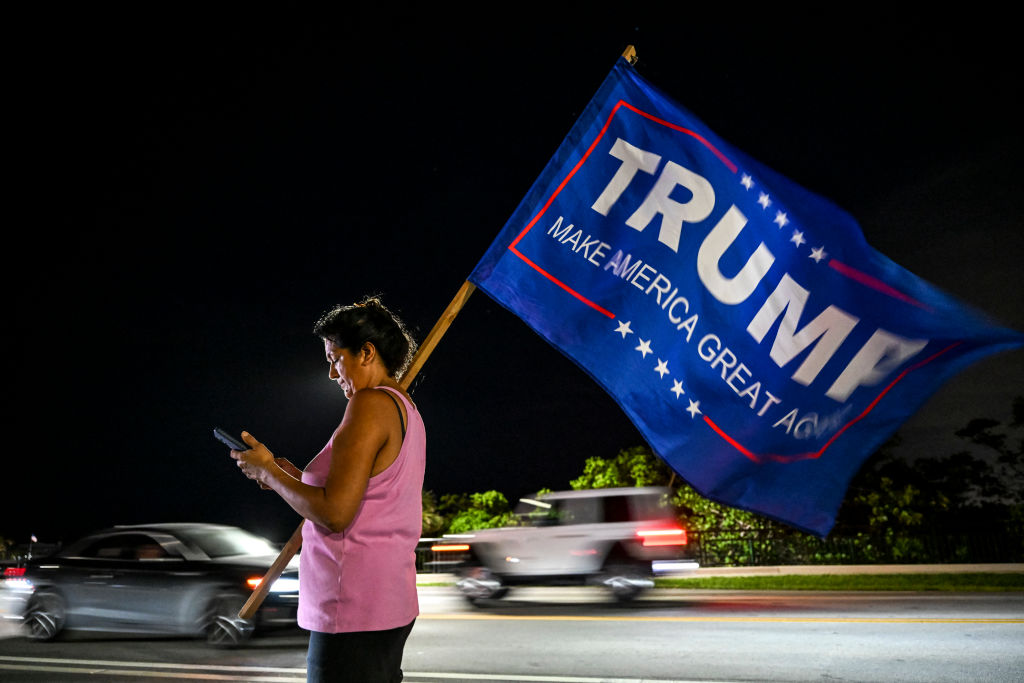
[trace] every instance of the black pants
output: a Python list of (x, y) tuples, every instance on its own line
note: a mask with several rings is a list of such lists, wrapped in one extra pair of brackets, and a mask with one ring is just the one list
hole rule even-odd
[(416, 620), (406, 626), (382, 631), (368, 631), (332, 634), (311, 631), (307, 656), (307, 683), (396, 683), (403, 680), (401, 666), (404, 646)]

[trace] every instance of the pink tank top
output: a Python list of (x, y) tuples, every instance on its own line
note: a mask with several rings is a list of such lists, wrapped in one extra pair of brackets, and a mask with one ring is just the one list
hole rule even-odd
[[(425, 430), (420, 414), (400, 392), (386, 387), (376, 387), (390, 393), (405, 405), (408, 417), (403, 444), (395, 461), (384, 471), (370, 478), (362, 503), (352, 523), (344, 532), (335, 533), (308, 520), (303, 525), (300, 559), (298, 623), (303, 629), (327, 633), (384, 630), (408, 625), (419, 613), (416, 586), (415, 550), (422, 532), (422, 489), (425, 465)], [(305, 468), (301, 481), (314, 486), (324, 486), (330, 467), (333, 436), (326, 446)]]

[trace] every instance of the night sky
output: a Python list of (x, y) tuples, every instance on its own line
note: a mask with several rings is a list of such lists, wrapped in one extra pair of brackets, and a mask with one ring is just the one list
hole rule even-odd
[[(332, 382), (311, 324), (324, 309), (378, 292), (423, 338), (474, 267), (626, 46), (636, 45), (639, 71), (742, 151), (850, 211), (879, 252), (1009, 327), (1024, 331), (1021, 267), (1024, 245), (1019, 206), (1024, 146), (1019, 124), (1022, 83), (1015, 47), (996, 31), (962, 25), (861, 28), (698, 22), (681, 13), (674, 17), (530, 22), (521, 17), (452, 21), (425, 15), (347, 17), (344, 21), (162, 19), (81, 17), (12, 27), (15, 57), (6, 97), (12, 158), (4, 276), (15, 319), (7, 327), (8, 419), (0, 537), (57, 542), (108, 524), (192, 520), (237, 524), (283, 542), (300, 521), (279, 499), (241, 476), (211, 429), (247, 430), (301, 467), (318, 452), (340, 419), (346, 400)], [(513, 499), (542, 487), (565, 488), (591, 454), (608, 456), (644, 440), (607, 395), (576, 366), (482, 293), (475, 293), (413, 385), (429, 437), (426, 487), (440, 494), (498, 489)], [(947, 455), (961, 448), (953, 432), (975, 416), (1007, 420), (1014, 395), (1024, 394), (1024, 351), (981, 361), (945, 385), (900, 432), (908, 458)]]

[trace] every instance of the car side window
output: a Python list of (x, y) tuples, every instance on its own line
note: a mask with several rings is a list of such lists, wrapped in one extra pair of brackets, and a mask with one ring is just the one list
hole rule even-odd
[(119, 534), (102, 538), (84, 548), (80, 555), (87, 558), (126, 560), (136, 560), (159, 559), (169, 555), (158, 542), (150, 536), (142, 534)]
[(600, 502), (598, 498), (590, 497), (570, 498), (560, 501), (559, 510), (559, 516), (560, 524), (566, 525), (591, 524), (600, 522)]
[(627, 522), (632, 521), (630, 512), (629, 499), (625, 496), (609, 496), (604, 499), (604, 522), (609, 523)]
[(117, 537), (106, 537), (98, 540), (85, 547), (79, 554), (81, 557), (99, 559), (123, 559), (124, 548), (122, 540)]
[(678, 514), (671, 503), (667, 496), (663, 494), (653, 494), (649, 495), (637, 496), (632, 502), (632, 512), (634, 520), (650, 520), (675, 518)]
[(167, 557), (167, 553), (160, 544), (153, 542), (139, 544), (135, 549), (135, 559), (144, 560), (148, 560), (159, 559)]

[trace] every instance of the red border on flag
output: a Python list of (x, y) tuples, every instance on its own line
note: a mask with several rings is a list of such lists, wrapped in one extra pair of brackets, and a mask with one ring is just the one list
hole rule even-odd
[(775, 454), (759, 455), (754, 453), (732, 438), (705, 414), (704, 421), (721, 437), (750, 460), (759, 464), (769, 460), (776, 462), (785, 463), (803, 460), (820, 458), (831, 445), (849, 428), (867, 416), (891, 389), (908, 374), (930, 363), (962, 343), (958, 341), (953, 343), (920, 362), (905, 369), (881, 391), (879, 395), (865, 408), (863, 412), (839, 429), (818, 451), (792, 455), (779, 455)]
[(621, 106), (637, 114), (672, 129), (692, 136), (711, 151), (733, 173), (737, 173), (737, 166), (708, 141), (693, 131), (650, 115), (620, 99), (612, 109), (603, 127), (581, 158), (544, 204), (539, 211), (509, 246), (509, 250), (534, 270), (594, 310), (611, 319), (617, 317), (613, 313), (584, 296), (564, 282), (542, 268), (517, 249), (517, 245), (535, 225), (572, 178), (587, 160), (607, 131)]

